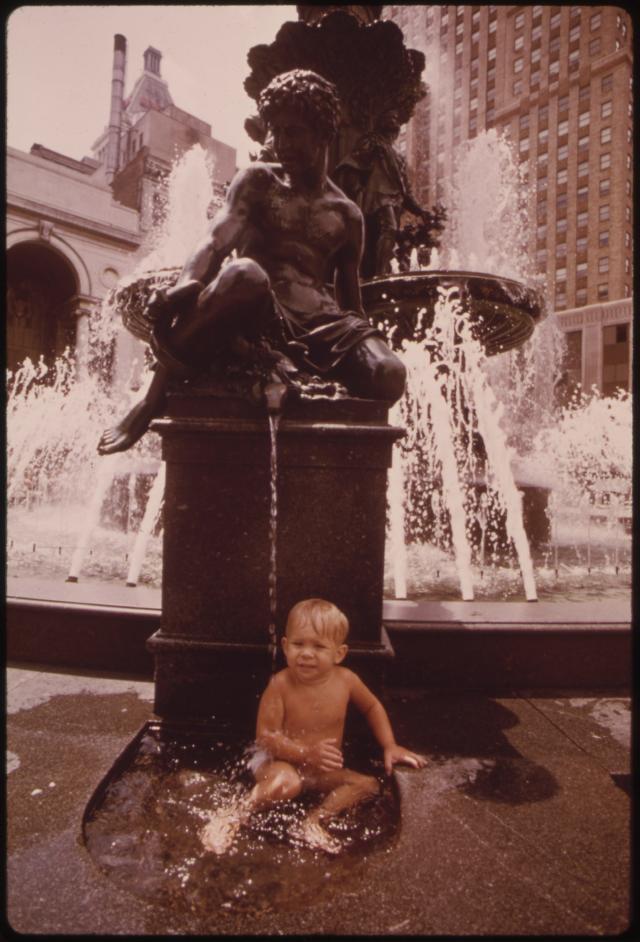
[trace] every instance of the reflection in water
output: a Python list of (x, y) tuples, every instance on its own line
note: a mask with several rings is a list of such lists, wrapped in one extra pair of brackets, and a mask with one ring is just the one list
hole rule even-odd
[(301, 908), (355, 887), (363, 878), (367, 856), (388, 846), (398, 827), (397, 804), (388, 779), (379, 797), (326, 825), (328, 830), (342, 843), (344, 850), (336, 858), (301, 845), (290, 833), (316, 799), (310, 795), (255, 814), (241, 831), (233, 849), (223, 856), (205, 852), (198, 836), (212, 809), (236, 798), (253, 783), (241, 744), (230, 745), (193, 736), (168, 735), (159, 725), (149, 724), (140, 738), (134, 757), (123, 769), (124, 759), (118, 762), (108, 781), (99, 788), (87, 810), (83, 831), (87, 848), (100, 869), (127, 891), (151, 901), (195, 914), (241, 910), (255, 916), (276, 910)]

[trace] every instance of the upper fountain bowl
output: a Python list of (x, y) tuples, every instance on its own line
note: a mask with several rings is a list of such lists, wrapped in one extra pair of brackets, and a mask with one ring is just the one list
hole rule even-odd
[(474, 335), (482, 345), (486, 355), (493, 355), (520, 346), (531, 336), (537, 323), (546, 314), (542, 292), (511, 279), (477, 272), (436, 270), (424, 269), (372, 279), (362, 284), (362, 297), (365, 310), (371, 322), (385, 324), (385, 332), (392, 346), (398, 350), (405, 340), (421, 340), (433, 321), (439, 289), (455, 288), (467, 312)]

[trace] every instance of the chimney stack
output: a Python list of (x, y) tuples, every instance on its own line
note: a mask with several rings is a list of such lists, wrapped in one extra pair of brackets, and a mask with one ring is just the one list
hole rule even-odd
[(117, 33), (114, 37), (114, 48), (110, 116), (108, 130), (108, 139), (106, 161), (106, 179), (110, 184), (119, 167), (120, 141), (124, 92), (126, 61), (126, 38)]

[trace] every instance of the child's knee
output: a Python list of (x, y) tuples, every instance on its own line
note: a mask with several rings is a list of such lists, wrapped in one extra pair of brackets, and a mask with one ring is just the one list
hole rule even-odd
[(270, 791), (273, 798), (277, 800), (285, 800), (292, 799), (298, 796), (302, 788), (302, 783), (300, 778), (296, 772), (292, 769), (281, 768), (274, 772), (270, 782)]

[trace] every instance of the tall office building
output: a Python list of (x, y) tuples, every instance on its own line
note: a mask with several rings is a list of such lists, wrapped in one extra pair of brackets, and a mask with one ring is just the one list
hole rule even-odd
[(630, 387), (632, 324), (632, 200), (633, 196), (632, 61), (631, 19), (627, 12), (615, 6), (398, 5), (385, 7), (384, 15), (402, 27), (408, 45), (426, 52), (425, 78), (430, 90), (398, 141), (407, 157), (416, 196), (426, 205), (446, 199), (459, 145), (492, 127), (511, 137), (535, 194), (529, 249), (538, 271), (546, 275), (549, 303), (567, 337), (567, 379), (588, 389), (595, 383), (604, 394)]

